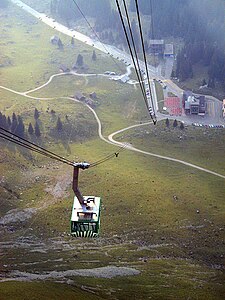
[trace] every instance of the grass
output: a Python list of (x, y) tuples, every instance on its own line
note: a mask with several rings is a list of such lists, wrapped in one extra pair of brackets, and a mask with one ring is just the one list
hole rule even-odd
[[(7, 277), (14, 270), (40, 274), (54, 270), (63, 271), (72, 269), (101, 267), (110, 265), (133, 267), (141, 271), (140, 275), (129, 277), (120, 277), (111, 279), (72, 277), (73, 285), (56, 283), (54, 279), (43, 282), (0, 282), (1, 299), (39, 298), (44, 299), (128, 299), (188, 299), (223, 299), (224, 291), (223, 253), (224, 249), (224, 180), (182, 165), (127, 151), (120, 153), (118, 157), (80, 174), (80, 188), (84, 195), (98, 195), (102, 197), (103, 203), (100, 238), (95, 240), (72, 239), (68, 234), (73, 195), (71, 188), (72, 169), (37, 155), (32, 156), (17, 147), (1, 142), (0, 153), (0, 193), (1, 217), (14, 208), (21, 210), (35, 207), (36, 213), (22, 222), (12, 223), (6, 226), (1, 226), (1, 240), (4, 253), (1, 257), (3, 277)], [(88, 109), (82, 105), (59, 97), (72, 95), (76, 90), (80, 90), (87, 95), (94, 90), (98, 97), (97, 113), (102, 121), (104, 135), (144, 120), (147, 114), (139, 92), (132, 87), (100, 78), (89, 78), (88, 82), (78, 77), (67, 76), (55, 78), (49, 86), (31, 95), (56, 97), (52, 100), (40, 101), (32, 100), (1, 90), (0, 110), (9, 116), (13, 111), (23, 116), (26, 125), (33, 120), (33, 113), (36, 106), (41, 113), (40, 120), (43, 132), (42, 143), (48, 149), (75, 161), (85, 160), (94, 162), (116, 151), (117, 147), (105, 143), (98, 138), (95, 119)], [(58, 71), (58, 62), (62, 60), (69, 64), (73, 62), (70, 55), (74, 49), (67, 47), (64, 52), (53, 49), (48, 40), (53, 32), (44, 25), (38, 24), (29, 25), (35, 33), (41, 35), (39, 40), (33, 39), (27, 32), (27, 15), (13, 7), (9, 8), (15, 13), (11, 23), (13, 27), (4, 27), (10, 20), (2, 18), (1, 28), (8, 30), (4, 41), (8, 46), (0, 45), (0, 54), (9, 56), (14, 62), (13, 66), (1, 69), (1, 84), (22, 91), (33, 88), (47, 81), (50, 75)], [(149, 126), (145, 128), (127, 131), (117, 138), (131, 143), (141, 149), (186, 160), (224, 174), (224, 167), (221, 163), (224, 146), (223, 131), (210, 131), (197, 128), (187, 128), (182, 132), (178, 129), (165, 129), (164, 125), (159, 123), (156, 128)], [(49, 134), (49, 128), (53, 128), (55, 121), (46, 111), (48, 107), (56, 111), (56, 119), (59, 115), (65, 123), (66, 113), (74, 125), (82, 124), (81, 132), (87, 128), (92, 129), (90, 136), (83, 140), (71, 141), (54, 140)], [(100, 73), (104, 69), (111, 69), (111, 60), (106, 59), (95, 65), (90, 62), (90, 70)], [(91, 57), (92, 48), (76, 43), (76, 53), (81, 52), (85, 54), (85, 60)], [(27, 60), (26, 69), (21, 53), (26, 45)], [(37, 51), (40, 47), (40, 40), (44, 51)], [(48, 63), (54, 58), (57, 64)], [(7, 44), (13, 37), (15, 43)], [(32, 56), (35, 61), (33, 71)], [(62, 36), (64, 44), (67, 38)], [(61, 193), (57, 195), (57, 187)], [(28, 22), (35, 21), (29, 18)]]
[(224, 85), (217, 83), (214, 89), (208, 89), (202, 90), (198, 88), (201, 86), (204, 78), (207, 82), (208, 80), (208, 68), (199, 64), (195, 64), (193, 67), (193, 78), (190, 78), (182, 82), (176, 82), (176, 84), (184, 90), (191, 90), (196, 93), (200, 93), (211, 95), (221, 100), (225, 97)]
[[(10, 299), (8, 298), (18, 300), (22, 299), (27, 300), (27, 299), (34, 300), (38, 298), (41, 299), (64, 299), (62, 298), (69, 299), (74, 299), (85, 300), (90, 298), (90, 293), (81, 290), (80, 288), (68, 286), (64, 284), (47, 282), (46, 283), (34, 282), (6, 282), (0, 284), (1, 294), (1, 300)], [(92, 294), (91, 299), (96, 300), (104, 299), (96, 295)]]
[[(131, 142), (141, 148), (150, 152), (172, 157), (196, 164), (203, 167), (225, 174), (224, 165), (220, 163), (224, 147), (224, 130), (218, 129), (213, 130), (204, 128), (187, 127), (182, 131), (179, 127), (179, 123), (177, 128), (172, 128), (172, 122), (170, 122), (170, 128), (166, 129), (165, 121), (160, 121), (157, 127), (137, 128), (122, 134), (122, 138), (129, 142)], [(184, 150), (188, 148), (188, 152)], [(164, 147), (161, 146), (163, 142)]]

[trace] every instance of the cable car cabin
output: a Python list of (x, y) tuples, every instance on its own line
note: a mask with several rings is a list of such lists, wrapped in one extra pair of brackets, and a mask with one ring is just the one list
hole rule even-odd
[(101, 198), (100, 197), (88, 196), (84, 196), (83, 198), (84, 200), (82, 204), (80, 202), (76, 196), (75, 196), (72, 210), (71, 221), (71, 234), (76, 237), (97, 237), (99, 233), (100, 223)]

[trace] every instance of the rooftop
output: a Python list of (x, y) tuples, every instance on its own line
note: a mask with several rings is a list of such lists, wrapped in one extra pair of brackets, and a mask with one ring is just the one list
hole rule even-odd
[(150, 45), (158, 44), (159, 45), (163, 45), (164, 44), (164, 40), (151, 40), (149, 41)]

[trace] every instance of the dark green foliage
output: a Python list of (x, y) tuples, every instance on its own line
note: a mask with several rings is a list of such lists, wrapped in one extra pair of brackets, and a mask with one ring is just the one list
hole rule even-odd
[(209, 88), (215, 88), (215, 79), (213, 78), (209, 78), (208, 85)]
[(63, 125), (61, 120), (60, 117), (58, 117), (56, 127), (57, 131), (62, 131), (63, 129)]
[(74, 45), (74, 38), (72, 36), (71, 41), (71, 45)]
[(175, 78), (176, 77), (176, 73), (174, 69), (173, 69), (171, 74), (171, 78)]
[(38, 139), (41, 135), (40, 128), (37, 122), (35, 124), (34, 131), (37, 138), (38, 136)]
[(205, 86), (207, 83), (205, 77), (202, 81), (202, 86)]
[(184, 125), (183, 122), (181, 122), (180, 127), (181, 131), (182, 130), (184, 129)]
[(183, 81), (191, 77), (193, 77), (193, 73), (192, 66), (191, 62), (186, 53), (186, 52), (185, 48), (178, 53), (177, 57), (177, 61), (176, 76), (182, 81)]
[(94, 49), (93, 51), (92, 58), (93, 61), (96, 61), (97, 59), (96, 53)]
[(24, 136), (25, 128), (23, 121), (21, 116), (18, 116), (18, 124), (15, 132), (18, 136), (22, 137)]
[(7, 130), (8, 130), (10, 126), (8, 124), (7, 117), (3, 114), (0, 112), (0, 126)]
[(173, 127), (176, 128), (178, 125), (178, 123), (176, 119), (175, 119), (173, 123)]
[(11, 130), (11, 132), (19, 136), (23, 137), (25, 132), (25, 127), (21, 116), (20, 115), (16, 116), (16, 115), (14, 112), (12, 116), (12, 120), (11, 122), (11, 118), (6, 116), (0, 112), (0, 126), (7, 130)]
[(38, 108), (35, 108), (34, 115), (35, 120), (37, 120), (39, 118), (40, 114), (38, 110), (36, 109)]
[(28, 133), (31, 135), (33, 135), (34, 131), (33, 127), (31, 123), (29, 123), (28, 129)]
[(166, 120), (166, 127), (169, 127), (170, 123), (168, 117)]
[(79, 53), (77, 58), (76, 65), (78, 66), (82, 66), (84, 64), (83, 60), (83, 56), (80, 54)]
[(17, 117), (15, 113), (13, 113), (12, 117), (11, 132), (14, 133), (16, 132), (16, 129), (18, 125)]
[(11, 119), (8, 115), (7, 121), (9, 129), (10, 128), (12, 123), (11, 120)]
[(58, 47), (61, 51), (63, 48), (63, 44), (60, 38), (59, 38), (58, 42), (57, 45), (58, 43)]

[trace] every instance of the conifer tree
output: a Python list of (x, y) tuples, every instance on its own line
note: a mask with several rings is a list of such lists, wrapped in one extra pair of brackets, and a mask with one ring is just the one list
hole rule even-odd
[(77, 58), (76, 65), (78, 66), (82, 66), (84, 64), (83, 60), (83, 56), (80, 54), (79, 53)]
[(173, 123), (173, 127), (176, 128), (178, 125), (176, 118)]
[(169, 119), (167, 117), (166, 122), (166, 126), (168, 129), (170, 122), (169, 124)]
[(40, 113), (37, 108), (35, 108), (34, 115), (35, 120), (39, 120), (38, 119), (40, 115)]
[(62, 131), (63, 127), (62, 122), (59, 116), (57, 122), (56, 127), (57, 131)]
[(14, 133), (16, 132), (16, 129), (18, 125), (17, 117), (15, 113), (13, 113), (12, 117), (11, 132)]
[(10, 116), (8, 116), (7, 120), (9, 128), (10, 128), (12, 123), (11, 120)]
[(41, 135), (40, 128), (37, 122), (36, 121), (34, 130), (36, 137), (40, 137)]
[(25, 136), (24, 135), (25, 127), (21, 116), (18, 116), (18, 125), (16, 129), (16, 132), (15, 133), (21, 137)]
[(28, 133), (31, 135), (33, 135), (34, 131), (33, 127), (31, 123), (29, 123), (28, 129)]
[(58, 42), (57, 45), (58, 43), (58, 47), (61, 51), (63, 48), (63, 44), (60, 38), (59, 38)]
[(97, 58), (95, 50), (93, 50), (92, 59), (94, 61), (96, 61)]

